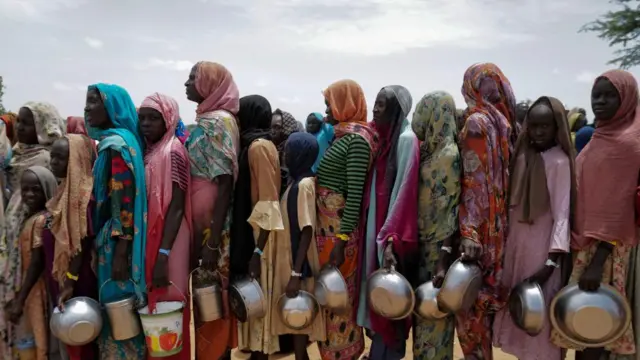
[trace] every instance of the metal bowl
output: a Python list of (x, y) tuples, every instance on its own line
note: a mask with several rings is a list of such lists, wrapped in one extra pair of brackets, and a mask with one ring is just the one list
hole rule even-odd
[(281, 295), (277, 303), (278, 312), (281, 320), (286, 326), (294, 330), (302, 330), (311, 325), (318, 313), (319, 307), (313, 295), (305, 291), (299, 291), (297, 296), (293, 298), (289, 298), (286, 294)]
[(437, 296), (440, 290), (440, 289), (434, 287), (432, 280), (419, 286), (415, 291), (415, 299), (416, 299), (414, 312), (419, 316), (427, 320), (439, 320), (448, 316), (449, 314), (440, 310), (437, 301)]
[(577, 284), (570, 284), (557, 293), (551, 304), (550, 310), (551, 324), (561, 335), (578, 345), (591, 348), (603, 347), (617, 340), (623, 335), (630, 325), (632, 315), (630, 307), (625, 297), (609, 285), (601, 284), (598, 290), (594, 292), (588, 292), (580, 290)]
[(477, 297), (482, 284), (482, 271), (478, 265), (471, 263), (465, 263), (458, 259), (449, 268), (445, 276), (443, 284), (438, 294), (437, 299), (439, 306), (444, 312), (455, 313), (468, 310), (474, 303)]
[(64, 305), (65, 311), (62, 313), (57, 306), (54, 310), (50, 320), (50, 329), (53, 335), (66, 345), (75, 346), (81, 346), (90, 343), (96, 339), (102, 330), (103, 320), (100, 304), (94, 299), (87, 297), (75, 297), (67, 301)]
[(520, 282), (511, 292), (508, 303), (509, 307), (509, 311), (514, 324), (531, 336), (537, 336), (542, 330), (544, 326), (547, 314), (547, 310), (543, 292), (539, 284), (534, 282)]
[(319, 305), (333, 311), (343, 311), (349, 308), (349, 294), (346, 282), (338, 269), (332, 266), (326, 266), (321, 270), (316, 279), (314, 287), (314, 295)]
[(229, 300), (231, 310), (240, 322), (245, 322), (249, 319), (258, 319), (263, 318), (266, 314), (267, 306), (263, 291), (258, 282), (254, 279), (248, 278), (244, 278), (233, 283), (230, 288)]
[(367, 296), (369, 305), (374, 312), (383, 317), (393, 320), (401, 320), (411, 315), (415, 305), (415, 297), (414, 292), (409, 282), (398, 272), (396, 272), (393, 266), (389, 269), (380, 269), (371, 274), (367, 281)]

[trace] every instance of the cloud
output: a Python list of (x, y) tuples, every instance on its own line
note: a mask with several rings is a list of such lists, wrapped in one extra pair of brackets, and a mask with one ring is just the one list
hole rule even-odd
[(92, 48), (97, 49), (101, 49), (103, 46), (104, 45), (102, 41), (98, 39), (89, 37), (85, 37), (84, 40), (85, 43)]
[(76, 8), (86, 3), (86, 0), (0, 0), (0, 17), (21, 21), (47, 21), (53, 18), (48, 16), (60, 10), (70, 8)]
[(184, 71), (189, 70), (193, 67), (194, 63), (190, 61), (186, 60), (165, 60), (153, 57), (149, 59), (144, 63), (138, 63), (134, 64), (134, 68), (141, 70), (147, 70), (153, 68), (163, 68), (168, 70), (177, 71)]
[(52, 86), (54, 90), (66, 92), (71, 91), (86, 91), (87, 87), (86, 85), (76, 84), (65, 83), (63, 82), (57, 81), (52, 84)]
[(143, 35), (136, 38), (137, 41), (144, 43), (158, 45), (162, 46), (171, 51), (176, 51), (180, 49), (180, 46), (174, 42), (170, 40), (151, 36), (147, 36)]
[(265, 79), (259, 79), (255, 82), (255, 86), (261, 88), (267, 87), (269, 84), (269, 82)]
[(278, 102), (289, 105), (301, 103), (301, 99), (299, 97), (295, 96), (291, 97), (280, 97), (278, 98)]
[(577, 82), (590, 84), (594, 81), (597, 76), (595, 73), (587, 71), (583, 71), (583, 72), (579, 74), (575, 77)]
[(556, 67), (557, 68), (553, 68), (552, 73), (552, 74), (557, 75), (561, 73), (560, 69)]

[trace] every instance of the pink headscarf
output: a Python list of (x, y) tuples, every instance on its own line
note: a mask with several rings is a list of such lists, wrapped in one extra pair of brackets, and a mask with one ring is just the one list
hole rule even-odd
[(77, 134), (81, 135), (88, 136), (87, 131), (85, 127), (84, 117), (69, 116), (71, 117), (67, 117), (67, 133), (70, 134)]
[(640, 114), (638, 84), (631, 73), (620, 70), (610, 70), (601, 75), (596, 81), (605, 78), (611, 82), (619, 93), (621, 104), (613, 118), (607, 121), (597, 121), (597, 127), (589, 143), (578, 156), (576, 162), (577, 193), (576, 214), (572, 245), (576, 249), (582, 249), (591, 244), (594, 239), (633, 245), (637, 244), (635, 218), (635, 200), (640, 169)]
[(239, 91), (231, 73), (222, 64), (204, 61), (196, 63), (197, 71), (196, 69), (195, 83), (196, 89), (200, 95), (204, 97), (204, 101), (197, 106), (196, 113), (200, 114), (217, 110), (225, 110), (236, 116), (239, 109)]
[[(165, 122), (166, 131), (163, 137), (154, 144), (148, 144), (144, 159), (148, 206), (148, 216), (145, 270), (147, 283), (152, 283), (153, 270), (161, 243), (164, 229), (165, 216), (172, 198), (172, 155), (181, 157), (185, 163), (189, 164), (189, 158), (186, 149), (175, 135), (175, 130), (179, 120), (179, 106), (175, 99), (159, 93), (155, 93), (144, 99), (140, 107), (152, 108), (161, 113)], [(189, 227), (191, 224), (191, 214), (190, 197), (186, 196), (185, 216)], [(187, 171), (187, 182), (190, 183), (190, 175)]]

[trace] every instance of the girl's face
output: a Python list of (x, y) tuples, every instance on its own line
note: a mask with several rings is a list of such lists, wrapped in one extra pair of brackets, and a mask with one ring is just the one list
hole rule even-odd
[(615, 115), (621, 104), (621, 98), (615, 86), (606, 78), (599, 78), (593, 86), (591, 96), (591, 103), (593, 112), (595, 115), (597, 121), (607, 121), (612, 119)]
[(162, 139), (162, 138), (166, 132), (166, 125), (162, 114), (158, 111), (152, 108), (141, 107), (138, 113), (140, 129), (146, 141), (150, 144), (154, 144)]
[(556, 145), (556, 138), (558, 129), (553, 111), (550, 106), (543, 104), (538, 104), (529, 111), (526, 126), (528, 135), (532, 146), (539, 151), (544, 151)]
[(21, 180), (21, 193), (23, 202), (28, 208), (31, 213), (35, 213), (44, 209), (46, 204), (46, 196), (38, 178), (34, 172), (28, 170), (23, 172)]
[(23, 107), (19, 110), (17, 121), (17, 133), (18, 141), (24, 144), (31, 145), (38, 144), (37, 131), (36, 129), (34, 116), (32, 112), (29, 108)]
[(51, 148), (50, 155), (50, 167), (54, 176), (60, 179), (62, 178), (66, 178), (67, 174), (68, 167), (69, 153), (69, 141), (65, 138), (60, 138), (53, 143)]

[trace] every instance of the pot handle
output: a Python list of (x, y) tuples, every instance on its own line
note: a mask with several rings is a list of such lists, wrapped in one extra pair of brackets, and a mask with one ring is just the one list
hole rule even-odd
[[(134, 291), (136, 295), (137, 299), (137, 306), (142, 306), (140, 305), (144, 303), (144, 298), (142, 292), (139, 287), (137, 283), (132, 279), (131, 278), (127, 281), (130, 281), (134, 286)], [(102, 304), (103, 303), (102, 298), (102, 291), (104, 286), (108, 283), (114, 280), (110, 279), (112, 278), (108, 278), (100, 287), (99, 290), (98, 299), (100, 304)]]

